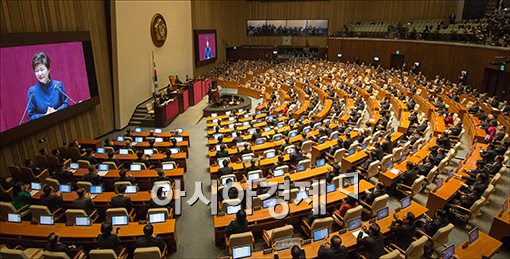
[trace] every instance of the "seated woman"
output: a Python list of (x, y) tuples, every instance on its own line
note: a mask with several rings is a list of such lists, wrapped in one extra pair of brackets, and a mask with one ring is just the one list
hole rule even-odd
[(29, 191), (28, 190), (29, 184), (22, 183), (18, 183), (14, 185), (13, 190), (13, 206), (18, 210), (22, 209), (24, 210), (18, 212), (20, 213), (29, 209), (29, 207), (23, 208), (26, 205), (30, 205), (34, 202)]
[(354, 208), (358, 206), (358, 203), (356, 199), (350, 196), (348, 196), (345, 200), (340, 203), (336, 212), (337, 212), (341, 215), (340, 216), (344, 217), (344, 216), (349, 209)]

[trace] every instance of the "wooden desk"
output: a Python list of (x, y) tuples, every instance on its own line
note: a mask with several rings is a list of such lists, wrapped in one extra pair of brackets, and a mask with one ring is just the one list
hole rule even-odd
[(365, 159), (369, 156), (368, 155), (365, 151), (361, 150), (351, 155), (344, 156), (342, 159), (341, 166), (341, 172), (344, 173), (350, 172), (350, 171), (353, 167), (358, 165), (362, 163), (364, 159)]
[(77, 139), (76, 141), (82, 146), (85, 148), (94, 148), (101, 147), (102, 145), (100, 141), (101, 140), (91, 139)]
[[(2, 243), (21, 245), (31, 247), (45, 247), (47, 240), (49, 234), (54, 232), (60, 236), (62, 242), (70, 245), (74, 243), (85, 246), (89, 248), (97, 248), (97, 243), (96, 239), (100, 231), (100, 223), (93, 224), (90, 226), (67, 226), (63, 223), (57, 223), (52, 226), (34, 225), (27, 221), (19, 223), (0, 222), (1, 235), (0, 239)], [(132, 245), (135, 238), (144, 236), (143, 229), (144, 225), (135, 222), (131, 222), (127, 225), (123, 226), (118, 226), (120, 229), (118, 236), (122, 241), (123, 245), (127, 246)], [(171, 219), (163, 223), (153, 224), (155, 233), (163, 238), (168, 244), (170, 249), (176, 249), (175, 223), (175, 219)]]
[(465, 249), (460, 246), (455, 248), (455, 254), (458, 259), (463, 259), (482, 258), (482, 256), (491, 257), (494, 255), (497, 250), (501, 247), (502, 243), (498, 240), (488, 235), (481, 231), (479, 233), (479, 237), (473, 244), (469, 244)]
[[(179, 167), (184, 169), (184, 171), (187, 171), (187, 164), (186, 157), (187, 159), (187, 154), (183, 152), (181, 152), (176, 154), (172, 154), (171, 157), (175, 159), (175, 161), (178, 166)], [(113, 156), (122, 163), (130, 163), (137, 159), (138, 158), (136, 154), (127, 154), (125, 155), (117, 154)], [(158, 153), (151, 156), (150, 156), (149, 161), (152, 165), (153, 164), (157, 166), (160, 166), (160, 160), (166, 158), (166, 154), (162, 153)], [(93, 156), (101, 162), (101, 160), (105, 160), (108, 159), (108, 154), (100, 154), (94, 153)], [(143, 158), (145, 159), (146, 157), (144, 154)]]
[[(169, 142), (160, 142), (158, 143), (154, 143), (154, 148), (156, 148), (161, 151), (165, 150), (170, 147), (173, 144)], [(181, 142), (177, 142), (177, 146), (181, 149), (182, 152), (188, 153), (189, 146), (189, 142), (187, 141), (183, 141)], [(150, 146), (149, 142), (144, 141), (146, 142), (139, 142), (132, 146), (132, 148), (137, 149), (142, 149), (149, 148)], [(114, 141), (114, 147), (117, 149), (123, 148), (125, 144), (124, 142)]]
[[(505, 237), (510, 237), (510, 209), (508, 209), (500, 216), (502, 210), (500, 207), (500, 209), (495, 216), (493, 220), (489, 234), (491, 236), (499, 240), (503, 240), (501, 239)], [(510, 202), (508, 198), (506, 199), (510, 206)]]

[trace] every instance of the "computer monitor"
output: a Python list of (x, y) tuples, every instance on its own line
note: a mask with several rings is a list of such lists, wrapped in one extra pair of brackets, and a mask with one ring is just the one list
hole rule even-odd
[(230, 177), (222, 177), (221, 179), (221, 183), (222, 185), (226, 185), (228, 180), (230, 179), (233, 183), (235, 180), (236, 179), (232, 176)]
[(236, 119), (236, 117), (229, 117), (229, 121), (235, 121)]
[(241, 204), (237, 205), (228, 205), (227, 208), (227, 215), (229, 215), (236, 214), (240, 209), (241, 211)]
[(217, 124), (219, 120), (218, 119), (214, 119), (213, 121), (212, 119), (212, 123)]
[(230, 116), (231, 115), (231, 111), (226, 111), (225, 114), (226, 116)]
[(7, 221), (13, 223), (21, 223), (21, 214), (12, 213), (8, 213)]
[(107, 164), (99, 164), (98, 167), (98, 171), (108, 171), (109, 169), (109, 165)]
[(401, 200), (401, 208), (404, 209), (410, 206), (411, 204), (411, 198), (413, 197), (409, 196), (404, 198)]
[(303, 191), (299, 191), (296, 195), (296, 200), (306, 200), (308, 197), (308, 195), (306, 191), (304, 189)]
[(215, 145), (215, 149), (216, 151), (220, 151), (221, 149), (221, 145), (223, 144), (217, 144), (219, 145)]
[(102, 187), (101, 185), (96, 185), (98, 186), (91, 186), (90, 189), (90, 193), (93, 194), (101, 194), (103, 192)]
[(137, 193), (137, 186), (135, 185), (127, 185), (126, 188), (125, 193), (128, 194), (133, 194)]
[(122, 155), (128, 155), (129, 152), (128, 149), (119, 149), (119, 154)]
[(436, 181), (436, 185), (438, 189), (442, 187), (443, 185), (443, 179), (439, 179)]
[(134, 128), (134, 132), (139, 133), (143, 132), (142, 131), (142, 128), (141, 128), (137, 127), (139, 128)]
[(35, 182), (31, 182), (31, 190), (41, 190), (41, 183)]
[(319, 138), (318, 143), (318, 144), (322, 144), (326, 142), (326, 139), (324, 138)]
[(156, 223), (164, 223), (166, 220), (165, 213), (161, 212), (162, 213), (157, 213), (149, 214), (149, 223), (153, 224)]
[(338, 133), (334, 133), (331, 135), (332, 139), (336, 139), (340, 136), (339, 135)]
[(388, 217), (389, 213), (389, 209), (388, 207), (384, 207), (384, 208), (378, 210), (377, 213), (377, 219), (380, 220), (384, 218)]
[(442, 258), (445, 259), (450, 259), (454, 258), (455, 251), (455, 247), (454, 244), (449, 245), (449, 246), (442, 250)]
[(274, 198), (270, 198), (263, 200), (263, 208), (265, 208), (274, 207), (276, 204), (276, 199)]
[(163, 138), (159, 137), (156, 137), (155, 140), (156, 143), (160, 143), (163, 142)]
[(291, 131), (289, 135), (290, 138), (296, 137), (298, 133), (297, 131)]
[(256, 139), (255, 143), (257, 144), (255, 145), (261, 145), (265, 143), (265, 138), (260, 138)]
[(355, 152), (355, 150), (351, 148), (351, 149), (348, 150), (348, 154), (351, 155), (353, 155)]
[(279, 129), (284, 127), (285, 125), (285, 123), (281, 122), (277, 124), (277, 128), (279, 128)]
[(256, 111), (255, 113), (256, 115), (260, 115), (261, 113), (260, 109), (259, 111)]
[(335, 185), (337, 184), (333, 183), (328, 185), (327, 185), (326, 189), (326, 193), (330, 193), (335, 191), (337, 186)]
[(235, 128), (235, 124), (231, 123), (233, 124), (229, 124), (228, 127), (230, 129), (231, 129)]
[(183, 141), (183, 137), (175, 137), (173, 138), (177, 141), (175, 142), (182, 142)]
[(162, 133), (162, 129), (159, 128), (155, 128), (157, 129), (154, 129), (154, 133), (157, 134), (161, 134)]
[(248, 130), (249, 135), (252, 135), (256, 133), (256, 129), (254, 128), (252, 128)]
[(250, 180), (255, 180), (260, 178), (260, 174), (258, 173), (248, 173), (247, 177), (249, 181)]
[(122, 136), (118, 136), (117, 138), (116, 136), (116, 141), (120, 142), (124, 142), (124, 137)]
[(296, 121), (294, 120), (296, 119), (291, 119), (291, 121), (290, 119), (288, 123), (291, 125), (294, 125)]
[(179, 153), (179, 149), (177, 148), (171, 148), (169, 149), (172, 155), (173, 154), (178, 154)]
[(105, 153), (105, 149), (103, 148), (96, 148), (96, 153), (99, 154), (104, 154)]
[(233, 248), (232, 251), (232, 259), (237, 259), (251, 257), (252, 253), (251, 249), (251, 245), (247, 245), (243, 246), (238, 246)]
[(112, 225), (115, 226), (127, 225), (129, 221), (128, 218), (128, 216), (112, 216)]
[(151, 156), (153, 155), (153, 150), (151, 149), (144, 149), (144, 155)]
[(364, 151), (367, 147), (368, 143), (364, 142), (364, 144), (363, 142), (361, 146), (362, 148)]
[(236, 147), (240, 148), (238, 147), (244, 147), (244, 144), (247, 144), (247, 142), (238, 142), (236, 145)]
[(248, 126), (250, 125), (249, 121), (246, 121), (242, 123), (242, 125), (247, 127)]
[(229, 158), (227, 157), (223, 157), (225, 158), (219, 158), (218, 157), (217, 162), (220, 167), (220, 168), (224, 167), (223, 165), (223, 161), (225, 160), (229, 160)]
[(311, 127), (307, 126), (309, 127), (305, 127), (304, 129), (304, 133), (307, 134), (311, 131)]
[(142, 137), (135, 137), (135, 142), (144, 142), (144, 138)]
[(213, 118), (217, 117), (219, 115), (216, 113), (212, 113), (211, 116)]
[(319, 159), (317, 159), (316, 162), (316, 167), (321, 167), (325, 165), (325, 159), (323, 158)]
[(71, 187), (70, 185), (60, 184), (59, 187), (59, 191), (62, 193), (70, 193), (71, 191)]
[(275, 141), (280, 141), (282, 137), (280, 134), (278, 134), (274, 136), (273, 139)]
[(291, 154), (295, 153), (295, 148), (290, 147), (292, 148), (287, 148), (286, 151), (286, 153), (290, 155)]
[(388, 169), (392, 169), (394, 165), (394, 164), (391, 160), (390, 163), (389, 161), (387, 165)]
[(325, 227), (327, 228), (316, 229), (318, 230), (313, 231), (313, 241), (316, 242), (324, 239), (328, 237), (329, 235), (329, 228)]
[(407, 159), (407, 155), (403, 154), (405, 155), (402, 155), (400, 161), (405, 161)]
[(223, 134), (219, 133), (215, 133), (217, 134), (213, 134), (214, 139), (217, 140), (218, 140), (218, 138), (223, 136)]
[(479, 231), (478, 226), (477, 226), (468, 233), (469, 238), (469, 242), (470, 244), (475, 242), (478, 239), (479, 235)]
[(86, 216), (76, 216), (75, 219), (75, 225), (78, 226), (90, 226), (91, 224), (91, 222), (90, 217)]
[(305, 165), (301, 164), (302, 165), (297, 165), (296, 170), (296, 172), (301, 172), (306, 170), (306, 169)]
[(172, 163), (164, 163), (166, 164), (162, 164), (162, 169), (165, 170), (173, 170), (174, 168), (174, 164)]
[(245, 118), (247, 118), (251, 116), (249, 115), (251, 114), (247, 113), (242, 116)]
[(352, 231), (361, 227), (362, 222), (361, 217), (357, 217), (357, 218), (352, 219), (348, 221), (348, 230), (351, 231)]
[(79, 164), (77, 163), (70, 163), (70, 168), (74, 170), (80, 169), (79, 168)]
[(42, 225), (54, 225), (54, 219), (53, 215), (41, 215), (39, 220), (39, 224)]
[(262, 122), (262, 118), (260, 118), (256, 120), (257, 123), (261, 123)]
[(277, 169), (279, 170), (274, 170), (273, 173), (274, 177), (276, 177), (283, 176), (284, 174), (284, 170), (282, 169)]
[(276, 155), (276, 153), (273, 149), (272, 151), (266, 152), (265, 155), (266, 159), (274, 158)]
[(130, 171), (135, 172), (140, 172), (142, 169), (141, 164), (131, 164), (130, 167)]

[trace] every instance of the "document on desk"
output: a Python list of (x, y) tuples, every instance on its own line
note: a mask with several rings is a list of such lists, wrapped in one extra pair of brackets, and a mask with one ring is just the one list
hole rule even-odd
[(368, 237), (369, 235), (361, 230), (356, 230), (358, 231), (351, 232), (354, 236), (356, 239), (361, 231), (363, 233), (362, 238)]
[(100, 176), (104, 176), (108, 174), (108, 171), (98, 171), (98, 175)]
[(399, 175), (400, 173), (400, 171), (398, 169), (394, 168), (390, 169), (389, 171), (395, 175)]

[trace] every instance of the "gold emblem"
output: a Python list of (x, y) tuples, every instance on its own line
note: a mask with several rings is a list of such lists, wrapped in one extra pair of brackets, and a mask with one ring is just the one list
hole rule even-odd
[(155, 14), (153, 18), (152, 18), (150, 30), (152, 40), (155, 46), (160, 47), (163, 45), (166, 39), (167, 35), (167, 27), (166, 22), (162, 15), (158, 13), (156, 14)]

